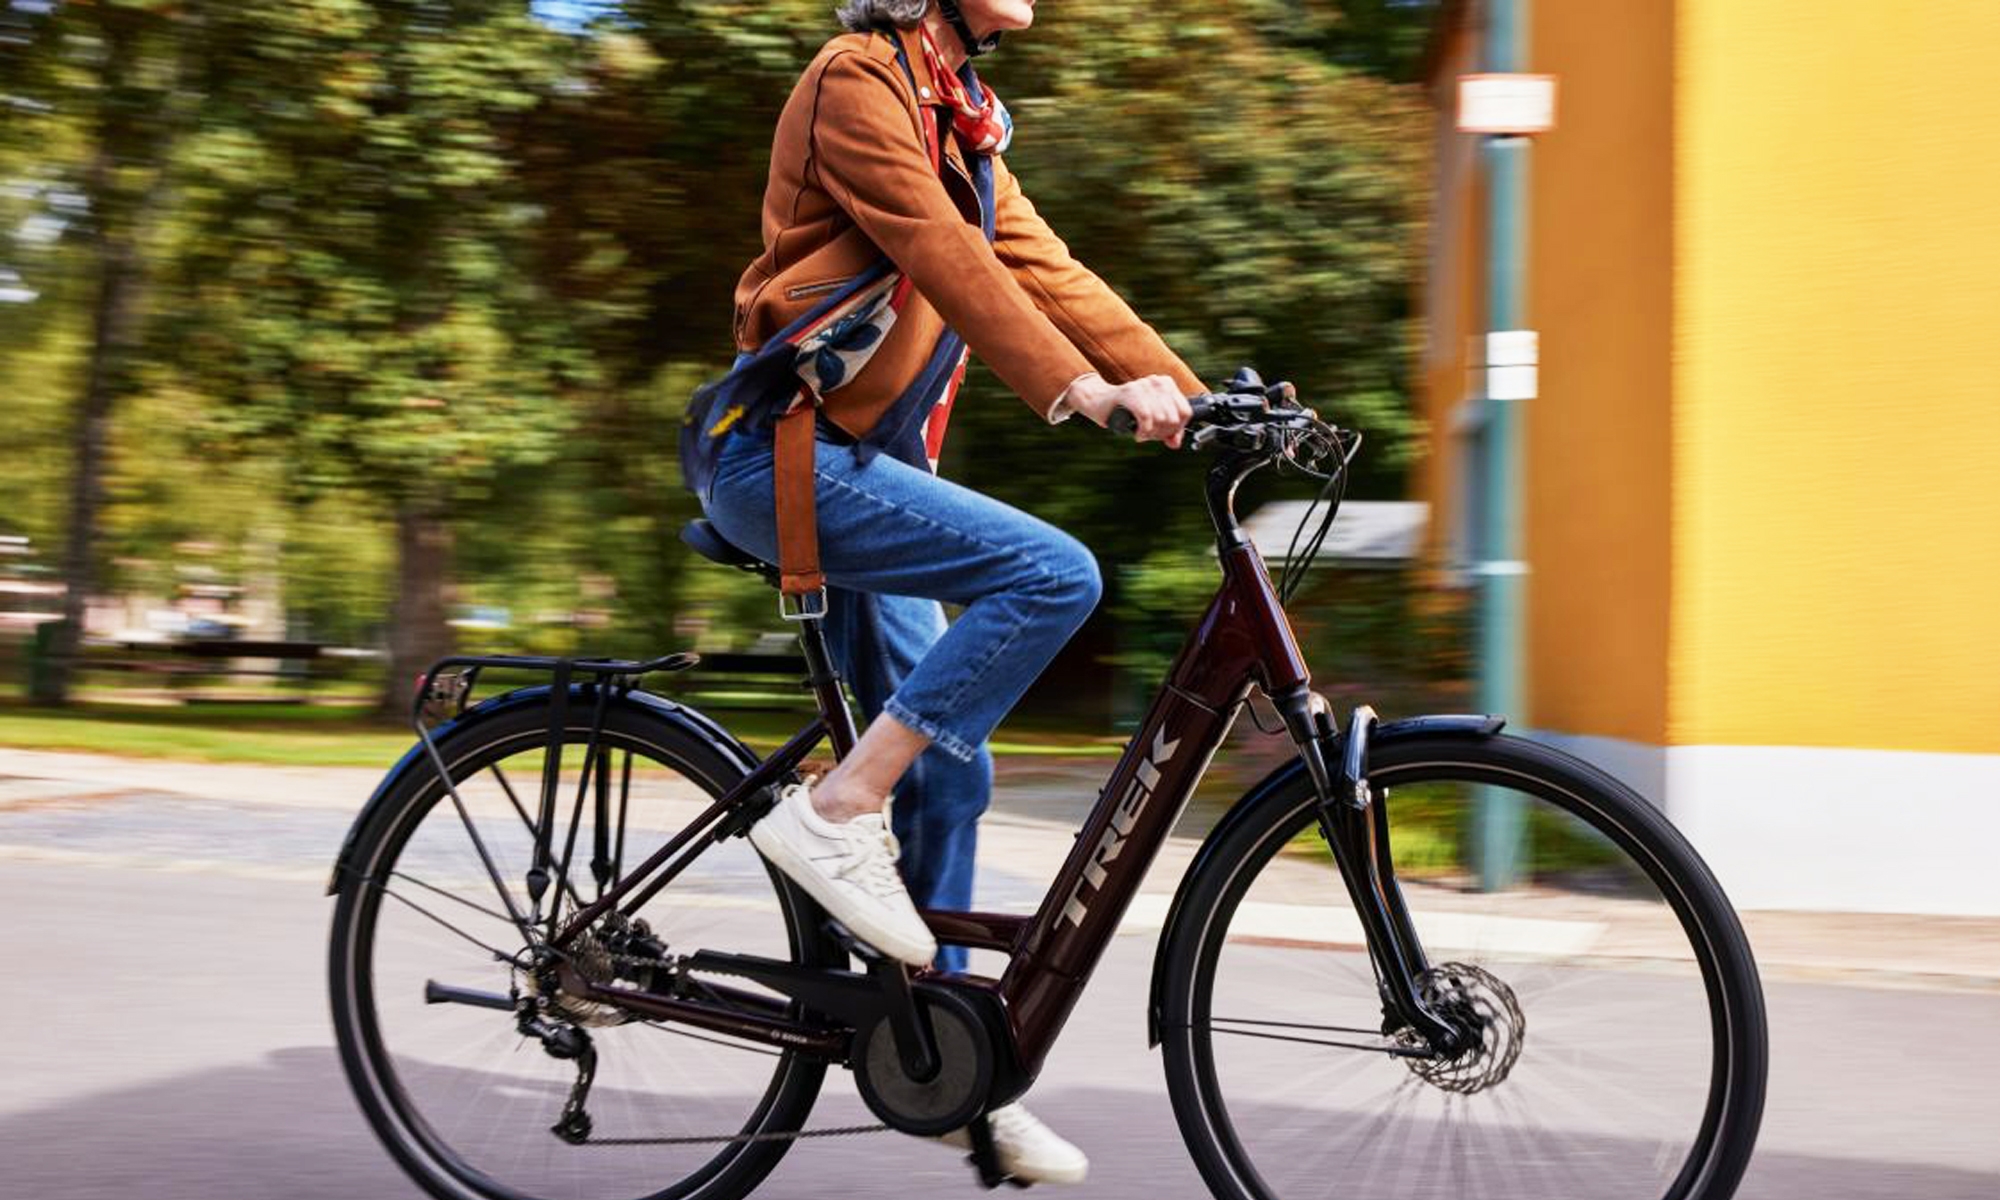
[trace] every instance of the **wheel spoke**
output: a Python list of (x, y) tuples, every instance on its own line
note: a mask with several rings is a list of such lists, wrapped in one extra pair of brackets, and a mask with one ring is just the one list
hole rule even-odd
[(512, 962), (512, 956), (475, 937), (398, 893), (379, 883), (372, 883), (371, 886), (382, 894), (392, 898), (464, 940), (486, 951), (498, 961)]
[(514, 924), (508, 915), (481, 905), (401, 871), (390, 871), (390, 877), (402, 880), (509, 925)]

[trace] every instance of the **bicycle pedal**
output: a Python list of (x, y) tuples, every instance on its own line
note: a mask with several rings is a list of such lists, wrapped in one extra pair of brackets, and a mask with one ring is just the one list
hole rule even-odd
[(982, 1113), (966, 1126), (972, 1145), (972, 1152), (966, 1159), (974, 1168), (981, 1186), (987, 1190), (993, 1190), (1006, 1183), (1022, 1189), (1031, 1184), (1017, 1179), (1003, 1169), (1000, 1164), (988, 1117)]
[(1023, 1190), (1034, 1186), (1033, 1181), (1026, 1181), (1010, 1175), (1002, 1175), (990, 1181), (984, 1168), (982, 1168), (974, 1156), (967, 1155), (965, 1161), (975, 1169), (980, 1186), (987, 1190), (994, 1190), (1004, 1185), (1016, 1189)]

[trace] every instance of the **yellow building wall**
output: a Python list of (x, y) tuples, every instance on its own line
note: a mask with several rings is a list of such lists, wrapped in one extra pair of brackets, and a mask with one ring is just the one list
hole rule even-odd
[(1532, 151), (1528, 326), (1540, 331), (1540, 398), (1526, 402), (1529, 720), (1539, 728), (1659, 744), (1666, 739), (1669, 620), (1672, 342), (1672, 0), (1534, 0), (1529, 66), (1559, 76), (1557, 128), (1536, 138)]
[[(1668, 738), (1674, 744), (1792, 745), (2000, 753), (2000, 163), (2000, 88), (1992, 65), (2000, 42), (2000, 5), (1991, 0), (1941, 0), (1904, 6), (1871, 0), (1681, 0), (1674, 40), (1676, 61), (1672, 661)], [(1558, 25), (1558, 6), (1536, 0), (1536, 27)], [(1572, 121), (1579, 90), (1565, 79)], [(1540, 58), (1542, 69), (1577, 70)]]

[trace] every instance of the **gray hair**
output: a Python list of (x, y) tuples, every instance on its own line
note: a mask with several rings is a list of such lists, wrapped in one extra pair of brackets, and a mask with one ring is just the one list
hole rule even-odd
[(889, 24), (905, 27), (914, 26), (920, 22), (929, 7), (930, 0), (843, 0), (836, 9), (835, 15), (842, 26), (849, 31), (862, 32)]

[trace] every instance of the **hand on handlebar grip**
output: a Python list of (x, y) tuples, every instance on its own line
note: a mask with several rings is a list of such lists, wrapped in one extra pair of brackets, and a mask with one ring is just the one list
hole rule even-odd
[(1147, 376), (1116, 385), (1092, 374), (1076, 381), (1065, 396), (1070, 407), (1107, 428), (1145, 441), (1156, 440), (1177, 448), (1181, 440), (1181, 431), (1191, 414), (1190, 406), (1170, 377), (1162, 375)]

